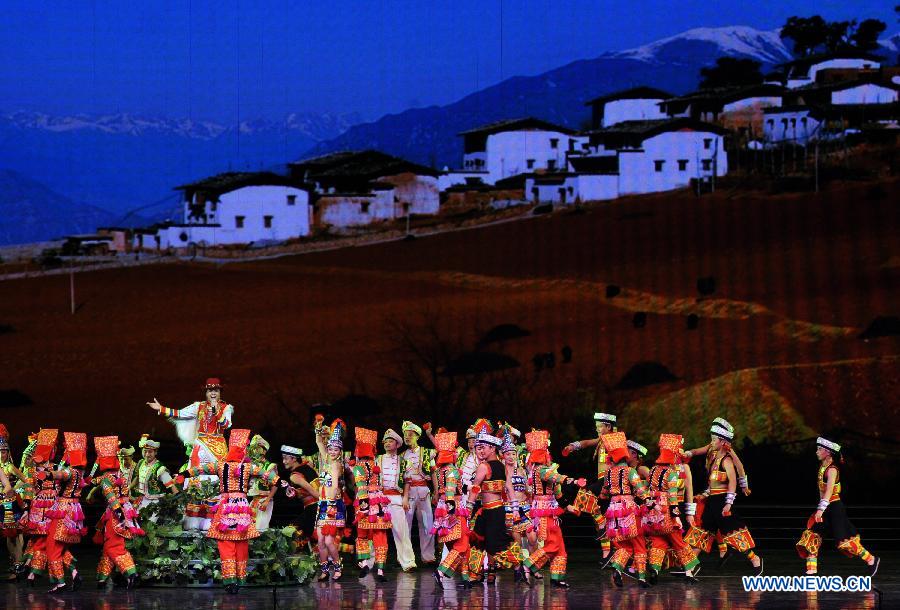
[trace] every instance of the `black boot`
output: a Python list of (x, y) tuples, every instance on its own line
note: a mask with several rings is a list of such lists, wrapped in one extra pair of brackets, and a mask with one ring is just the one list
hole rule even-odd
[(73, 570), (72, 579), (72, 591), (76, 591), (80, 589), (83, 583), (83, 580), (77, 570)]
[(442, 589), (444, 588), (441, 576), (441, 573), (436, 568), (432, 573), (432, 575), (435, 581), (438, 588)]
[(638, 581), (641, 588), (650, 588), (652, 584), (648, 583), (645, 579), (640, 578)]
[(362, 566), (360, 569), (359, 573), (358, 578), (362, 578), (366, 577), (369, 573), (371, 569), (367, 566)]
[(375, 577), (376, 581), (380, 582), (381, 583), (387, 582), (387, 579), (383, 572), (383, 570), (378, 570), (376, 573)]
[(652, 585), (656, 585), (657, 583), (658, 577), (658, 573), (654, 570), (650, 569), (647, 575), (647, 581)]
[(616, 570), (613, 574), (613, 581), (616, 587), (620, 587), (619, 588), (623, 587), (623, 584), (622, 575), (620, 571)]

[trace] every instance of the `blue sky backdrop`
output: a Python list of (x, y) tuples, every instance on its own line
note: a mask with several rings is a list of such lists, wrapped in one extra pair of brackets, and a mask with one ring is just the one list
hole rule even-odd
[(768, 31), (778, 27), (790, 16), (820, 14), (828, 20), (875, 17), (887, 22), (889, 35), (897, 30), (894, 2), (885, 0), (803, 1), (616, 0), (588, 1), (531, 0), (377, 1), (356, 0), (188, 1), (10, 1), (0, 22), (0, 111), (30, 110), (58, 114), (124, 112), (230, 123), (257, 118), (280, 119), (290, 112), (358, 112), (368, 119), (414, 106), (446, 103), (510, 76), (539, 73), (575, 60), (640, 45), (696, 27), (747, 25)]

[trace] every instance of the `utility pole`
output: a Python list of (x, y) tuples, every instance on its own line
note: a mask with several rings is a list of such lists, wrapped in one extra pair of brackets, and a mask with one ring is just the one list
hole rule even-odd
[(74, 267), (70, 267), (70, 309), (71, 315), (75, 315), (75, 294), (74, 271)]

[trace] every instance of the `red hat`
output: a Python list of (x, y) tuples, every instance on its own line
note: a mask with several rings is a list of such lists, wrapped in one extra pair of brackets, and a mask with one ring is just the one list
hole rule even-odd
[(549, 440), (549, 433), (545, 430), (535, 430), (525, 434), (526, 448), (529, 453), (528, 462), (536, 464), (546, 464), (550, 462), (550, 458), (548, 450)]
[(674, 464), (678, 462), (682, 453), (683, 437), (677, 434), (664, 433), (660, 435), (659, 445), (660, 449), (660, 456), (655, 462), (659, 464)]
[(229, 450), (225, 460), (227, 462), (240, 462), (244, 461), (246, 453), (246, 448), (249, 442), (251, 431), (248, 429), (231, 429), (229, 437)]
[(605, 451), (609, 455), (613, 462), (618, 462), (624, 460), (628, 455), (627, 440), (624, 432), (613, 432), (601, 436)]
[(375, 445), (377, 442), (377, 431), (360, 427), (356, 427), (354, 431), (356, 443), (354, 453), (356, 458), (375, 458)]
[(449, 464), (454, 462), (456, 457), (455, 450), (457, 443), (457, 432), (439, 432), (435, 437), (435, 446), (438, 451), (437, 458), (437, 465)]
[(58, 429), (41, 429), (37, 436), (37, 445), (33, 454), (33, 460), (36, 464), (51, 460), (55, 452), (58, 435)]
[(205, 389), (220, 389), (223, 387), (220, 378), (207, 378), (205, 384)]
[(119, 446), (118, 436), (105, 436), (103, 437), (94, 437), (94, 443), (95, 451), (97, 455), (97, 463), (100, 471), (114, 470), (119, 468), (118, 450)]
[(64, 432), (64, 438), (65, 452), (63, 456), (63, 461), (74, 467), (84, 467), (87, 462), (86, 446), (87, 444), (87, 433)]

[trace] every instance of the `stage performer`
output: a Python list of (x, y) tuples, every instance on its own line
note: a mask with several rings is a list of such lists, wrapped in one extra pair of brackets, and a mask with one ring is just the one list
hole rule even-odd
[(7, 580), (14, 580), (25, 571), (23, 555), (24, 539), (22, 532), (22, 525), (20, 521), (23, 514), (24, 501), (21, 497), (20, 493), (27, 482), (25, 475), (16, 466), (12, 456), (8, 431), (4, 425), (0, 423), (0, 483), (3, 487), (3, 496), (0, 500), (0, 535), (4, 538), (9, 555), (10, 568)]
[(343, 452), (343, 437), (347, 427), (342, 420), (336, 418), (329, 427), (324, 427), (317, 416), (316, 440), (319, 451), (320, 472), (319, 477), (320, 488), (316, 526), (320, 564), (320, 574), (316, 580), (325, 581), (330, 577), (334, 580), (339, 580), (344, 573), (339, 551), (341, 533), (346, 524), (346, 507), (343, 495), (345, 484), (345, 468)]
[[(274, 501), (263, 478), (256, 478), (247, 494), (255, 515), (257, 532), (263, 532), (268, 530), (274, 508)], [(248, 457), (253, 464), (261, 468), (265, 472), (277, 475), (277, 465), (267, 460), (266, 454), (271, 445), (261, 435), (257, 434), (251, 438), (248, 450)]]
[(605, 502), (601, 502), (599, 497), (603, 484), (605, 473), (609, 465), (606, 452), (600, 439), (604, 435), (616, 430), (617, 417), (611, 413), (595, 412), (593, 417), (597, 434), (597, 438), (576, 441), (567, 445), (562, 452), (563, 456), (567, 456), (572, 452), (587, 448), (594, 447), (594, 455), (597, 464), (596, 479), (592, 484), (578, 491), (573, 504), (568, 507), (569, 512), (577, 515), (587, 514), (593, 519), (601, 547), (602, 560), (601, 565), (605, 567), (612, 557), (610, 541), (606, 535)]
[(119, 443), (117, 436), (94, 437), (94, 445), (97, 457), (96, 469), (100, 474), (92, 481), (98, 485), (107, 505), (106, 509), (97, 527), (97, 533), (94, 540), (102, 545), (102, 554), (97, 569), (97, 588), (105, 588), (114, 567), (126, 578), (127, 588), (131, 589), (137, 584), (138, 578), (135, 563), (125, 546), (126, 540), (145, 535), (138, 521), (138, 513), (131, 504), (128, 492), (128, 483), (120, 476), (120, 463), (117, 455)]
[(610, 457), (611, 465), (607, 471), (600, 498), (609, 500), (609, 505), (605, 515), (606, 519), (607, 535), (615, 548), (610, 564), (615, 570), (613, 577), (614, 584), (619, 587), (623, 586), (622, 575), (629, 561), (633, 561), (636, 577), (643, 589), (650, 586), (646, 579), (647, 550), (643, 531), (640, 525), (640, 512), (635, 499), (643, 500), (646, 496), (646, 490), (636, 470), (627, 464), (628, 450), (626, 435), (621, 432), (604, 434), (601, 438), (606, 454)]
[(304, 459), (302, 449), (287, 445), (281, 445), (282, 464), (287, 473), (286, 477), (281, 479), (281, 485), (285, 490), (286, 497), (297, 498), (301, 503), (303, 507), (298, 528), (299, 534), (298, 547), (306, 547), (312, 552), (315, 538), (315, 529), (318, 506), (318, 498), (319, 494), (317, 473), (308, 460)]
[(648, 535), (650, 544), (648, 582), (655, 584), (668, 551), (673, 551), (676, 564), (682, 568), (686, 579), (693, 584), (698, 582), (692, 572), (700, 564), (696, 555), (689, 545), (684, 542), (682, 533), (685, 524), (679, 503), (680, 491), (683, 491), (685, 482), (679, 465), (683, 442), (682, 435), (663, 433), (659, 439), (660, 454), (650, 472), (648, 477), (649, 495), (642, 521), (645, 533)]
[(405, 508), (408, 528), (411, 533), (414, 519), (418, 523), (419, 543), (422, 562), (427, 565), (435, 562), (434, 538), (429, 535), (433, 521), (431, 494), (428, 484), (434, 464), (434, 451), (420, 446), (418, 441), (422, 434), (422, 428), (410, 421), (403, 421), (401, 428), (407, 448), (402, 455), (405, 463), (404, 474), (404, 494), (408, 499)]
[(229, 449), (223, 461), (191, 467), (176, 477), (176, 484), (182, 485), (185, 478), (206, 475), (216, 475), (219, 482), (219, 500), (206, 536), (217, 541), (221, 567), (221, 576), (227, 592), (233, 594), (238, 593), (239, 587), (245, 584), (249, 554), (249, 540), (259, 537), (253, 512), (246, 494), (253, 484), (253, 479), (262, 479), (267, 483), (270, 498), (277, 489), (278, 474), (247, 461), (246, 453), (251, 431), (247, 429), (232, 429), (229, 436)]
[[(528, 543), (530, 550), (536, 550), (537, 538), (532, 521), (531, 510), (531, 501), (528, 484), (528, 474), (523, 466), (519, 461), (519, 454), (509, 425), (505, 425), (501, 428), (503, 441), (499, 452), (505, 468), (506, 483), (505, 490), (506, 502), (504, 507), (506, 512), (506, 528), (512, 538), (519, 547), (524, 547), (524, 542)], [(522, 580), (529, 582), (529, 572), (520, 564), (515, 570), (515, 582)]]
[(384, 571), (388, 549), (387, 530), (391, 529), (392, 516), (388, 509), (390, 501), (381, 489), (380, 469), (375, 463), (375, 446), (378, 438), (376, 431), (359, 427), (354, 429), (356, 442), (355, 449), (356, 462), (352, 469), (356, 487), (355, 508), (355, 523), (357, 528), (356, 551), (360, 569), (359, 578), (365, 577), (374, 567), (376, 581), (386, 582)]
[(382, 490), (391, 503), (386, 507), (391, 516), (390, 522), (399, 565), (404, 572), (408, 572), (416, 567), (414, 551), (412, 547), (410, 531), (406, 519), (406, 512), (405, 507), (409, 506), (409, 499), (406, 492), (405, 479), (405, 461), (398, 452), (403, 443), (400, 435), (392, 429), (387, 429), (382, 438), (382, 442), (385, 452), (376, 458), (376, 464), (380, 471), (380, 482)]
[[(142, 512), (146, 508), (155, 504), (167, 493), (178, 493), (173, 478), (164, 464), (157, 459), (157, 453), (161, 443), (149, 438), (149, 434), (143, 434), (138, 444), (143, 457), (137, 462), (133, 495), (136, 508)], [(158, 518), (158, 514), (154, 512), (148, 519), (155, 523)]]
[(25, 519), (25, 533), (29, 538), (29, 543), (25, 553), (26, 562), (30, 569), (28, 576), (29, 585), (33, 587), (37, 577), (45, 573), (48, 565), (47, 538), (51, 532), (52, 510), (56, 503), (59, 487), (58, 481), (52, 476), (53, 470), (52, 460), (55, 458), (58, 435), (58, 429), (41, 429), (38, 434), (35, 448), (31, 458), (33, 464), (31, 475), (33, 494)]
[(834, 540), (839, 551), (850, 558), (858, 557), (868, 565), (872, 576), (876, 575), (881, 559), (874, 556), (862, 546), (858, 532), (848, 517), (846, 508), (840, 496), (842, 489), (838, 464), (842, 464), (841, 445), (822, 437), (817, 437), (816, 456), (819, 461), (818, 476), (819, 501), (815, 512), (807, 522), (807, 528), (796, 545), (800, 557), (806, 559), (806, 575), (817, 575), (818, 568), (817, 559), (824, 534), (830, 534)]
[[(224, 435), (225, 431), (231, 427), (234, 407), (221, 399), (222, 384), (219, 378), (208, 378), (205, 383), (206, 400), (195, 402), (180, 410), (163, 407), (156, 398), (147, 404), (160, 415), (167, 418), (175, 426), (177, 435), (189, 451), (189, 467), (198, 467), (203, 464), (224, 461), (228, 451), (228, 447)], [(210, 526), (209, 513), (217, 500), (211, 499), (204, 503), (190, 503), (185, 507), (184, 529), (206, 529)], [(203, 480), (215, 482), (215, 476), (203, 476), (191, 480), (190, 484), (199, 486)]]
[[(485, 432), (479, 432), (476, 437), (476, 449), (482, 462), (477, 469), (473, 486), (469, 493), (467, 507), (469, 513), (473, 511), (476, 499), (481, 499), (481, 507), (474, 526), (475, 532), (483, 542), (483, 547), (488, 557), (486, 584), (495, 584), (496, 568), (511, 569), (518, 567), (522, 560), (522, 548), (513, 541), (506, 529), (506, 512), (503, 497), (506, 486), (506, 470), (502, 462), (498, 459), (497, 452), (503, 443), (502, 439)], [(480, 561), (470, 562), (473, 581), (480, 577), (481, 565)]]
[(566, 580), (567, 562), (567, 554), (560, 525), (559, 517), (565, 511), (558, 505), (558, 499), (562, 494), (561, 485), (575, 485), (583, 489), (587, 483), (584, 478), (575, 479), (558, 472), (558, 465), (552, 461), (549, 451), (549, 433), (545, 430), (535, 430), (525, 434), (525, 444), (528, 452), (527, 465), (527, 482), (531, 499), (531, 518), (534, 525), (533, 533), (542, 546), (532, 545), (530, 555), (522, 562), (527, 573), (536, 575), (549, 560), (551, 573), (551, 581), (555, 587), (566, 588), (570, 587)]
[(732, 508), (736, 498), (737, 480), (730, 444), (734, 436), (734, 432), (715, 422), (710, 430), (711, 440), (706, 462), (709, 484), (708, 489), (698, 497), (703, 500), (703, 510), (700, 516), (701, 524), (690, 529), (684, 540), (692, 547), (708, 553), (712, 550), (712, 544), (717, 532), (721, 533), (724, 542), (736, 551), (746, 556), (756, 570), (757, 576), (763, 573), (763, 559), (754, 552), (755, 543), (745, 524)]
[(472, 587), (468, 569), (470, 542), (467, 519), (469, 515), (465, 502), (466, 497), (460, 494), (461, 475), (455, 463), (456, 456), (457, 432), (440, 432), (434, 436), (434, 443), (437, 450), (436, 465), (436, 494), (438, 499), (435, 509), (435, 518), (431, 533), (437, 536), (439, 542), (445, 546), (447, 553), (433, 574), (438, 587), (443, 588), (442, 575), (451, 578), (458, 574), (462, 576), (462, 585), (466, 588)]

